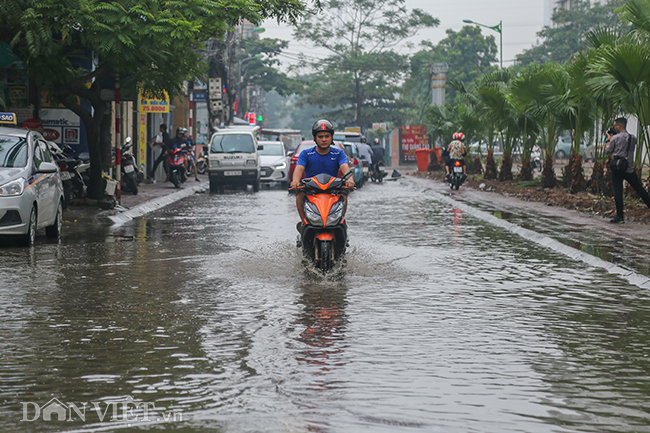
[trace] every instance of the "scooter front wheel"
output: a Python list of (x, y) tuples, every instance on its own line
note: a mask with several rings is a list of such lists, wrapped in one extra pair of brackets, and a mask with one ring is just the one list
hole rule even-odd
[(332, 250), (330, 241), (320, 241), (319, 255), (318, 260), (319, 269), (324, 273), (328, 272), (332, 266)]

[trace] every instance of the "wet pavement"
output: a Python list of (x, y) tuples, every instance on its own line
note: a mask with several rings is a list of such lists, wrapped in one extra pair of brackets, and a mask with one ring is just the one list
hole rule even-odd
[[(351, 249), (336, 278), (324, 277), (304, 268), (295, 247), (295, 201), (284, 191), (199, 193), (116, 227), (98, 223), (87, 235), (67, 235), (58, 243), (39, 242), (35, 248), (0, 248), (0, 419), (0, 431), (41, 432), (68, 431), (305, 432), (650, 432), (650, 365), (648, 354), (650, 293), (598, 267), (565, 256), (492, 225), (453, 205), (450, 198), (552, 234), (566, 216), (511, 209), (497, 200), (466, 189), (450, 193), (429, 181), (405, 179), (368, 186), (351, 194), (348, 216)], [(587, 246), (590, 239), (607, 239), (607, 235), (580, 233), (581, 215), (570, 218), (573, 234), (561, 235)], [(596, 220), (585, 227), (595, 233), (603, 224)]]

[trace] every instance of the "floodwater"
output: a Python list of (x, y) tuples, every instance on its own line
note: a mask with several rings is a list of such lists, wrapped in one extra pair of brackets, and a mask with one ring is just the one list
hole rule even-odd
[(473, 218), (408, 180), (366, 186), (351, 195), (348, 216), (351, 249), (337, 278), (327, 278), (304, 269), (295, 246), (297, 217), (293, 197), (280, 190), (195, 195), (111, 231), (64, 238), (60, 244), (39, 243), (34, 249), (0, 248), (0, 432), (110, 431), (263, 432), (650, 432), (650, 294), (603, 270), (577, 262)]

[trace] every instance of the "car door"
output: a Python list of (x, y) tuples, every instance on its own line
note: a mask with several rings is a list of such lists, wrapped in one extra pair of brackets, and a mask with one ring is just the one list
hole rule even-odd
[[(59, 202), (59, 193), (60, 173), (50, 173), (43, 179), (45, 189), (45, 193), (44, 195), (47, 218), (47, 222), (52, 222), (55, 218)], [(55, 163), (46, 141), (38, 138), (38, 142), (44, 162)]]

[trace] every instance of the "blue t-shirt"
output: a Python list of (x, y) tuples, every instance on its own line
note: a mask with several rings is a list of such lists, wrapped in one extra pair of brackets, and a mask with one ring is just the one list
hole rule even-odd
[(298, 158), (297, 165), (305, 166), (305, 178), (309, 178), (322, 173), (326, 173), (334, 177), (338, 177), (339, 168), (343, 164), (348, 162), (345, 152), (334, 147), (330, 147), (329, 153), (322, 155), (317, 152), (316, 145), (313, 148), (302, 151)]

